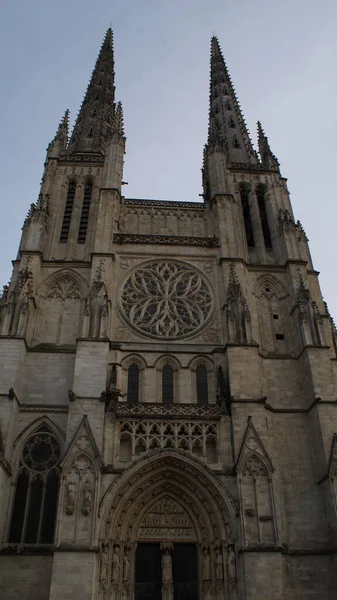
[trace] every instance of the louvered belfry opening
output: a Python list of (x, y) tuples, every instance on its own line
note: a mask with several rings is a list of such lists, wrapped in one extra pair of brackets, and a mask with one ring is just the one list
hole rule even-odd
[(92, 194), (93, 187), (91, 182), (87, 182), (85, 186), (84, 193), (82, 208), (80, 222), (78, 234), (78, 244), (84, 244), (86, 240), (87, 231), (88, 227), (90, 206)]
[(258, 202), (259, 211), (262, 229), (264, 239), (265, 247), (268, 248), (272, 248), (272, 244), (271, 239), (269, 226), (267, 217), (265, 201), (265, 190), (263, 185), (256, 187), (256, 195)]
[(76, 182), (70, 182), (69, 184), (64, 214), (61, 232), (60, 237), (60, 243), (67, 243), (69, 235), (70, 226), (73, 208), (76, 189)]
[(255, 243), (253, 230), (249, 202), (249, 188), (245, 186), (240, 186), (240, 195), (243, 214), (247, 245), (249, 247), (255, 247)]

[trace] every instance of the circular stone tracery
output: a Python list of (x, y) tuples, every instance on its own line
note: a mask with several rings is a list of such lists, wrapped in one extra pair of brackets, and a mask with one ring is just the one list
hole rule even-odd
[(121, 296), (121, 305), (124, 316), (131, 325), (144, 334), (160, 338), (180, 338), (194, 333), (205, 325), (211, 315), (213, 304), (211, 291), (206, 281), (196, 269), (188, 265), (171, 261), (156, 261), (137, 268), (127, 279), (122, 289)]
[(53, 435), (46, 432), (39, 432), (30, 438), (26, 443), (23, 449), (22, 458), (23, 463), (29, 468), (35, 471), (45, 471), (55, 466), (59, 459), (60, 455), (60, 449), (57, 441)]

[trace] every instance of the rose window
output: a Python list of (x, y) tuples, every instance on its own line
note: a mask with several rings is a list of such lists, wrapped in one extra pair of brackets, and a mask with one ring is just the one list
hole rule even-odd
[(194, 333), (205, 325), (212, 312), (213, 303), (210, 288), (206, 281), (198, 271), (192, 267), (171, 261), (156, 261), (136, 269), (127, 279), (122, 289), (121, 296), (121, 305), (124, 315), (130, 324), (142, 333), (160, 338), (180, 338)]

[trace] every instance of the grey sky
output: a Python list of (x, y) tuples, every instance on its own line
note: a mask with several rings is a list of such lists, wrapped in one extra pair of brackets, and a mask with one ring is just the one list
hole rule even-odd
[(202, 151), (207, 136), (210, 37), (214, 31), (218, 37), (255, 144), (256, 138), (256, 120), (261, 119), (273, 151), (280, 160), (282, 173), (287, 178), (296, 217), (302, 221), (308, 235), (315, 268), (322, 271), (320, 279), (323, 293), (332, 313), (337, 317), (337, 302), (335, 274), (335, 248), (336, 192), (335, 188), (337, 113), (337, 0), (220, 0), (57, 0), (0, 0), (0, 68), (2, 87), (0, 94), (2, 190), (0, 283), (6, 283), (11, 273), (11, 261), (16, 255), (23, 221), (30, 204), (37, 199), (47, 144), (54, 135), (59, 121), (66, 108), (70, 109), (73, 123), (90, 77), (105, 31), (110, 24), (114, 30), (117, 98), (123, 102), (127, 140), (125, 179), (130, 184), (123, 190), (128, 197), (186, 200), (200, 200)]

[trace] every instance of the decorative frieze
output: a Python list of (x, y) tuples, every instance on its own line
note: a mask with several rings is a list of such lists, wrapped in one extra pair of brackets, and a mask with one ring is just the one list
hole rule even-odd
[(200, 246), (213, 248), (220, 246), (219, 238), (215, 237), (217, 236), (209, 237), (175, 236), (134, 234), (115, 233), (113, 238), (115, 243), (120, 244), (126, 243), (145, 244), (155, 244), (178, 245)]

